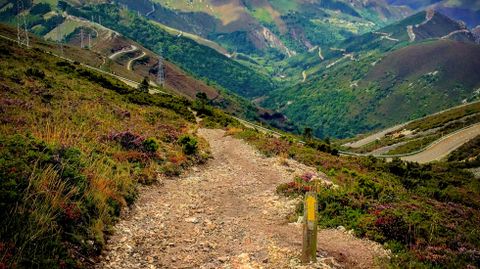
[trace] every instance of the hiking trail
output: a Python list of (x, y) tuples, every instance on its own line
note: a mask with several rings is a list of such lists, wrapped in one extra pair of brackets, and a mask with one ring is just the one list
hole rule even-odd
[(200, 129), (198, 133), (209, 142), (213, 158), (203, 166), (195, 167), (180, 177), (170, 179), (159, 177), (159, 183), (152, 186), (141, 186), (139, 198), (130, 210), (126, 212), (115, 228), (114, 234), (109, 240), (96, 268), (375, 268), (379, 257), (385, 257), (387, 252), (379, 245), (370, 241), (356, 238), (344, 229), (320, 229), (318, 235), (318, 263), (306, 266), (301, 265), (299, 260), (302, 240), (302, 224), (288, 223), (287, 218), (302, 200), (276, 196), (275, 189), (278, 184), (291, 181), (295, 175), (300, 175), (306, 172), (313, 172), (326, 183), (331, 184), (325, 175), (317, 173), (315, 169), (291, 160), (265, 157), (252, 147), (241, 140), (226, 135), (223, 130)]

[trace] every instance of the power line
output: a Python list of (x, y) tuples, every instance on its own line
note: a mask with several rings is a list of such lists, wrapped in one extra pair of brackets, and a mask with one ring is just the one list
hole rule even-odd
[(82, 48), (83, 50), (84, 46), (84, 33), (82, 28), (80, 31), (81, 41), (80, 48)]
[(165, 86), (165, 76), (164, 61), (162, 56), (160, 53), (158, 63), (157, 79), (157, 83), (163, 87)]
[(57, 40), (58, 44), (61, 54), (62, 58), (64, 56), (63, 41), (63, 39), (61, 35), (61, 24), (59, 24), (56, 29)]
[(17, 14), (16, 18), (17, 26), (17, 42), (20, 47), (21, 43), (21, 37), (20, 24), (20, 20), (19, 18), (20, 14), (20, 10), (19, 1), (17, 1)]
[[(17, 0), (17, 15), (16, 19), (17, 25), (17, 41), (18, 45), (25, 45), (29, 48), (29, 41), (28, 28), (26, 19), (26, 15), (23, 13), (24, 5), (23, 0)], [(22, 27), (24, 32), (24, 36), (23, 38), (22, 32)], [(22, 17), (22, 22), (20, 18), (20, 17)], [(23, 21), (23, 26), (22, 26), (21, 25)]]

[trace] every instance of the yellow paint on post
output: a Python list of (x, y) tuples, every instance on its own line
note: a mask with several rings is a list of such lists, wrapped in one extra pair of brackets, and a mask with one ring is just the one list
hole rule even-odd
[(310, 196), (308, 197), (307, 198), (307, 221), (309, 221), (313, 222), (316, 220), (315, 215), (316, 208), (315, 203), (316, 205), (316, 198), (315, 200), (314, 196)]
[(305, 197), (304, 204), (304, 218), (303, 239), (302, 258), (302, 262), (305, 264), (316, 261), (317, 239), (317, 196), (316, 192), (308, 192)]

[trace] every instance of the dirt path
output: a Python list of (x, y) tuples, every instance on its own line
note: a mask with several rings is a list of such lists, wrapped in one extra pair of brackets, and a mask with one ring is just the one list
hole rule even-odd
[(413, 30), (413, 26), (412, 25), (408, 25), (407, 28), (407, 33), (409, 37), (409, 42), (414, 42), (416, 38), (416, 36)]
[(319, 261), (316, 265), (300, 266), (298, 259), (302, 235), (301, 225), (294, 223), (287, 223), (286, 218), (300, 201), (279, 197), (274, 192), (277, 185), (290, 179), (296, 174), (315, 170), (288, 159), (288, 167), (276, 158), (265, 158), (244, 142), (230, 137), (225, 137), (223, 131), (201, 129), (198, 133), (209, 141), (214, 158), (205, 166), (197, 168), (178, 179), (170, 180), (165, 179), (162, 184), (146, 187), (141, 190), (141, 195), (134, 208), (116, 227), (115, 232), (109, 242), (97, 268), (353, 268), (375, 268), (376, 258), (385, 255), (385, 251), (378, 245), (368, 241), (357, 239), (341, 229), (323, 230), (319, 232)]
[(119, 51), (116, 52), (110, 55), (108, 58), (112, 60), (118, 57), (123, 54), (136, 51), (138, 48), (137, 46), (133, 45), (132, 44), (130, 48), (124, 48)]
[(147, 13), (146, 13), (145, 17), (148, 17), (156, 11), (155, 6), (154, 2), (153, 4), (152, 2), (152, 10)]
[(132, 69), (133, 62), (134, 62), (146, 56), (146, 54), (143, 50), (142, 53), (142, 54), (130, 60), (127, 65), (127, 70), (131, 71)]

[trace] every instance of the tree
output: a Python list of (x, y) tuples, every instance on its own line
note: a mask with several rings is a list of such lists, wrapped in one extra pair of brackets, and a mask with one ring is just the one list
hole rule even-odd
[(208, 101), (208, 97), (207, 97), (206, 93), (202, 92), (197, 92), (196, 95), (196, 97), (200, 102), (205, 103)]
[(58, 1), (57, 7), (61, 10), (64, 11), (70, 6), (67, 2), (63, 1)]
[(145, 92), (147, 92), (148, 94), (149, 88), (149, 84), (148, 77), (144, 77), (143, 81), (142, 81), (138, 87), (139, 90)]
[(303, 138), (308, 141), (309, 139), (310, 141), (313, 137), (313, 132), (312, 128), (307, 127), (306, 129), (305, 127), (303, 134)]

